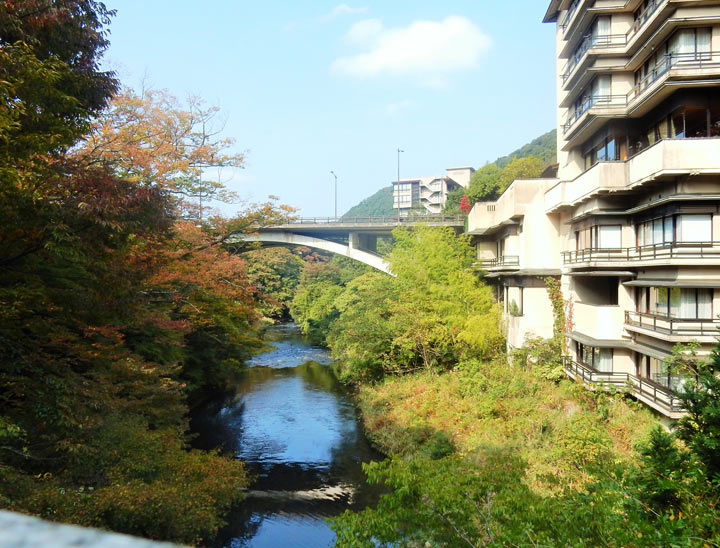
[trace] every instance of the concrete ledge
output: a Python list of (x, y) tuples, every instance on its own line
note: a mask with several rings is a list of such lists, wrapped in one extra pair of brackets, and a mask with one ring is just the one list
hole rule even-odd
[(0, 511), (0, 545), (4, 548), (81, 548), (85, 547), (120, 548), (179, 548), (180, 545), (155, 541), (93, 529), (55, 523), (13, 512)]

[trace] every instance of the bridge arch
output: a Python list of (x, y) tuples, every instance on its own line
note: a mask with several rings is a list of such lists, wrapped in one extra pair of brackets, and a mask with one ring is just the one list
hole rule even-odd
[(235, 238), (240, 241), (265, 243), (272, 244), (305, 246), (330, 252), (356, 260), (370, 266), (387, 274), (392, 275), (388, 263), (379, 255), (347, 245), (311, 236), (299, 234), (287, 231), (278, 231), (266, 232), (262, 231), (257, 234), (236, 234)]

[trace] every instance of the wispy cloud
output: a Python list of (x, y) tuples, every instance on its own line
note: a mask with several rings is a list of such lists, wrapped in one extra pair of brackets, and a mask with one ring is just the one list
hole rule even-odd
[(319, 20), (327, 20), (346, 15), (354, 15), (364, 13), (368, 10), (368, 7), (352, 7), (346, 4), (341, 4), (336, 6), (329, 12), (321, 16)]
[(288, 22), (282, 27), (285, 32), (293, 31), (299, 29), (310, 27), (319, 23), (325, 23), (329, 21), (343, 16), (354, 15), (358, 15), (368, 11), (368, 6), (353, 7), (346, 4), (341, 4), (334, 7), (328, 12), (316, 17), (302, 20), (296, 20)]
[(443, 75), (476, 67), (482, 57), (491, 48), (492, 40), (467, 18), (459, 16), (450, 16), (440, 21), (415, 21), (406, 27), (386, 28), (379, 19), (367, 19), (354, 24), (345, 35), (346, 41), (366, 48), (365, 52), (336, 59), (330, 68), (336, 72), (360, 78), (367, 78), (387, 75), (394, 76), (411, 76), (426, 80), (434, 86), (442, 87)]

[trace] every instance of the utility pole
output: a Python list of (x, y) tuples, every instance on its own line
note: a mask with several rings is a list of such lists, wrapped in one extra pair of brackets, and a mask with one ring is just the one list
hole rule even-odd
[(400, 223), (400, 216), (401, 211), (400, 206), (400, 194), (399, 196), (400, 188), (400, 153), (405, 152), (399, 148), (397, 150), (397, 186), (396, 184), (398, 201), (397, 203), (398, 219), (398, 223)]
[(338, 178), (334, 171), (331, 170), (330, 173), (334, 176), (335, 180), (335, 184), (334, 189), (335, 190), (334, 194), (335, 198), (334, 203), (334, 216), (337, 221), (337, 182)]

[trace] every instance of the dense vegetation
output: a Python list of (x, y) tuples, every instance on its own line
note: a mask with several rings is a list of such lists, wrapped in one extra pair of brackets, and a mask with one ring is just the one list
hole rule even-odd
[(512, 160), (517, 158), (534, 157), (538, 158), (546, 165), (550, 165), (557, 162), (557, 130), (554, 129), (536, 138), (507, 155), (496, 159), (493, 163), (502, 168), (506, 167)]
[(681, 396), (690, 414), (679, 422), (674, 434), (667, 433), (647, 409), (623, 393), (594, 392), (563, 378), (560, 362), (562, 329), (551, 341), (532, 340), (509, 361), (502, 355), (497, 314), (487, 289), (469, 269), (471, 249), (465, 240), (444, 229), (426, 228), (415, 232), (395, 231), (396, 245), (387, 257), (396, 278), (373, 272), (354, 272), (334, 262), (305, 267), (293, 306), (293, 315), (318, 338), (324, 337), (339, 365), (341, 377), (358, 388), (358, 399), (368, 435), (390, 458), (366, 467), (370, 481), (383, 484), (387, 490), (376, 508), (345, 514), (334, 521), (339, 546), (350, 548), (384, 546), (525, 546), (698, 547), (715, 546), (720, 540), (718, 464), (720, 456), (719, 352), (707, 363), (696, 358), (691, 347), (678, 350), (667, 366), (689, 377)]
[(201, 399), (205, 391), (223, 388), (230, 375), (262, 344), (255, 331), (272, 302), (282, 302), (284, 295), (264, 300), (257, 285), (271, 283), (272, 273), (294, 268), (292, 258), (280, 257), (262, 270), (228, 251), (229, 233), (246, 230), (257, 221), (271, 222), (288, 212), (269, 203), (248, 207), (233, 220), (207, 216), (206, 200), (233, 198), (221, 185), (202, 178), (206, 167), (242, 166), (243, 156), (225, 153), (231, 142), (212, 130), (216, 110), (195, 99), (183, 104), (166, 93), (151, 91), (140, 96), (120, 87), (113, 74), (99, 71), (98, 62), (107, 44), (105, 27), (113, 14), (95, 0), (26, 0), (0, 3), (0, 219), (0, 431), (0, 506), (49, 518), (170, 540), (196, 542), (220, 528), (222, 512), (241, 497), (249, 479), (241, 462), (187, 448), (187, 405)]
[(377, 379), (389, 372), (405, 372), (417, 370), (441, 370), (450, 368), (465, 355), (485, 356), (496, 352), (501, 341), (498, 308), (493, 302), (491, 289), (483, 285), (469, 268), (474, 259), (472, 249), (465, 237), (457, 237), (451, 228), (423, 228), (412, 231), (402, 228), (394, 230), (395, 245), (388, 256), (395, 278), (376, 271), (365, 271), (359, 275), (347, 266), (340, 268), (336, 262), (306, 265), (291, 309), (293, 316), (303, 328), (317, 339), (322, 338), (342, 365), (341, 376), (348, 381)]

